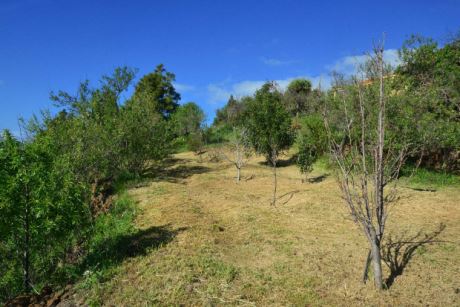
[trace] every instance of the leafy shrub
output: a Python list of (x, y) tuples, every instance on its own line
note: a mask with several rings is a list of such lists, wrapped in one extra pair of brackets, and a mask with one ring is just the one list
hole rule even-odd
[(323, 119), (316, 115), (310, 115), (302, 118), (301, 121), (301, 128), (297, 136), (298, 154), (297, 163), (302, 173), (307, 173), (311, 171), (313, 163), (322, 155), (326, 152), (327, 144), (327, 136), (324, 127)]

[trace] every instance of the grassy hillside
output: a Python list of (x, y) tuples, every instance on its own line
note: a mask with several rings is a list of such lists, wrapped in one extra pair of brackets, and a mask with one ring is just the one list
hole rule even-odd
[[(128, 248), (119, 255), (119, 262), (110, 269), (110, 273), (103, 276), (96, 272), (88, 272), (85, 279), (77, 285), (79, 301), (95, 305), (135, 306), (146, 305), (237, 305), (278, 306), (333, 305), (427, 305), (450, 306), (459, 304), (460, 248), (458, 244), (460, 235), (460, 187), (441, 188), (433, 192), (401, 188), (401, 200), (392, 210), (387, 234), (394, 239), (389, 258), (394, 259), (396, 242), (402, 242), (397, 262), (404, 256), (410, 260), (402, 266), (402, 274), (393, 274), (394, 281), (388, 291), (376, 292), (371, 282), (363, 286), (361, 278), (368, 245), (351, 220), (342, 201), (334, 177), (322, 165), (318, 165), (310, 176), (313, 180), (303, 184), (297, 167), (288, 163), (279, 168), (279, 196), (284, 195), (276, 208), (269, 206), (272, 186), (272, 174), (261, 158), (253, 158), (243, 172), (243, 180), (239, 185), (234, 182), (235, 169), (228, 162), (200, 162), (192, 153), (180, 153), (170, 160), (165, 171), (157, 172), (156, 179), (133, 187), (127, 191), (140, 210), (135, 222), (137, 230), (122, 239)], [(432, 244), (416, 244), (426, 238), (425, 234), (432, 235)], [(391, 274), (386, 266), (386, 278)]]

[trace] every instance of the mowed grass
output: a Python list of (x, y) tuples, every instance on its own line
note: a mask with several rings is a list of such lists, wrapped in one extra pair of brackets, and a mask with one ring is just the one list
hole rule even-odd
[[(305, 183), (295, 164), (280, 167), (278, 171), (279, 194), (280, 198), (276, 207), (270, 206), (273, 179), (271, 170), (260, 157), (253, 158), (242, 171), (243, 179), (241, 183), (235, 184), (235, 168), (228, 162), (209, 162), (204, 156), (202, 164), (192, 153), (180, 153), (167, 169), (149, 183), (129, 190), (129, 195), (136, 201), (141, 213), (136, 217), (136, 227), (141, 236), (133, 237), (131, 244), (143, 252), (138, 254), (135, 248), (118, 265), (112, 277), (80, 290), (79, 295), (88, 303), (95, 305), (128, 306), (176, 305), (193, 306), (221, 306), (234, 305), (269, 306), (317, 306), (321, 305), (404, 306), (419, 305), (452, 306), (460, 304), (460, 187), (451, 187), (431, 192), (400, 188), (401, 201), (391, 209), (387, 235), (398, 241), (411, 240), (416, 241), (437, 230), (442, 222), (445, 226), (433, 243), (420, 245), (410, 255), (410, 260), (388, 290), (377, 292), (371, 282), (365, 285), (361, 282), (363, 267), (367, 252), (366, 240), (351, 220), (340, 196), (336, 181), (321, 162), (309, 177), (315, 179)], [(386, 267), (385, 278), (391, 273)]]

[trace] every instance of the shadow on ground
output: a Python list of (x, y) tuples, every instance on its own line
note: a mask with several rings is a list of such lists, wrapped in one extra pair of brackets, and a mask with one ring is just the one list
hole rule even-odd
[(128, 235), (124, 235), (102, 241), (93, 248), (85, 258), (83, 263), (83, 267), (93, 267), (97, 266), (99, 268), (115, 265), (126, 259), (144, 255), (148, 253), (149, 250), (158, 248), (172, 241), (178, 233), (187, 230), (187, 227), (183, 227), (175, 229), (171, 229), (171, 225), (167, 224), (162, 226), (154, 226), (147, 229), (140, 230)]
[(385, 282), (388, 289), (391, 287), (397, 277), (403, 274), (404, 270), (418, 249), (423, 246), (432, 244), (446, 242), (435, 239), (445, 230), (445, 224), (440, 224), (437, 230), (429, 233), (421, 231), (412, 236), (402, 235), (398, 237), (389, 237), (386, 242), (382, 247), (382, 258), (384, 262), (390, 269), (390, 274)]
[(330, 174), (323, 174), (315, 177), (311, 177), (305, 180), (303, 178), (302, 182), (308, 181), (306, 182), (311, 183), (319, 183), (325, 180), (329, 175)]
[(192, 160), (184, 159), (170, 158), (150, 167), (144, 172), (143, 177), (150, 179), (157, 182), (160, 181), (165, 181), (173, 183), (182, 183), (182, 179), (183, 180), (192, 176), (196, 174), (200, 174), (208, 172), (212, 170), (211, 168), (203, 166), (197, 165), (188, 165), (186, 164)]
[[(277, 198), (277, 200), (278, 204), (283, 205), (287, 204), (293, 197), (296, 193), (300, 192), (300, 190), (296, 190), (289, 192), (282, 195)], [(281, 203), (278, 202), (282, 201), (281, 202)]]
[[(293, 165), (295, 165), (297, 162), (297, 155), (293, 155), (293, 156), (287, 159), (279, 159), (277, 162), (277, 167), (287, 167)], [(258, 164), (272, 167), (272, 163), (266, 160), (264, 161), (262, 161), (258, 162)]]

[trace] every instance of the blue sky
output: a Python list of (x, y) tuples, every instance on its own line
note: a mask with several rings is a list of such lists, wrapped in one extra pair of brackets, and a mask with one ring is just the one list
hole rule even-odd
[(386, 32), (387, 60), (396, 62), (395, 51), (410, 34), (417, 33), (443, 41), (460, 29), (460, 0), (429, 1), (417, 0), (375, 2), (371, 1), (237, 1), (178, 1), (119, 1), (0, 0), (0, 129), (7, 128), (17, 132), (17, 119), (21, 116), (27, 118), (43, 109), (51, 107), (48, 97), (51, 90), (64, 90), (74, 93), (80, 80), (89, 79), (96, 84), (101, 75), (109, 73), (117, 66), (126, 65), (140, 69), (138, 77), (151, 71), (161, 62), (176, 75), (178, 89), (182, 96), (182, 102), (195, 101), (205, 110), (209, 121), (213, 118), (215, 110), (224, 104), (230, 92), (238, 96), (249, 94), (265, 80), (278, 80), (282, 87), (293, 78), (304, 76), (327, 84), (329, 72), (334, 69), (349, 73), (358, 56), (369, 50), (373, 42)]

